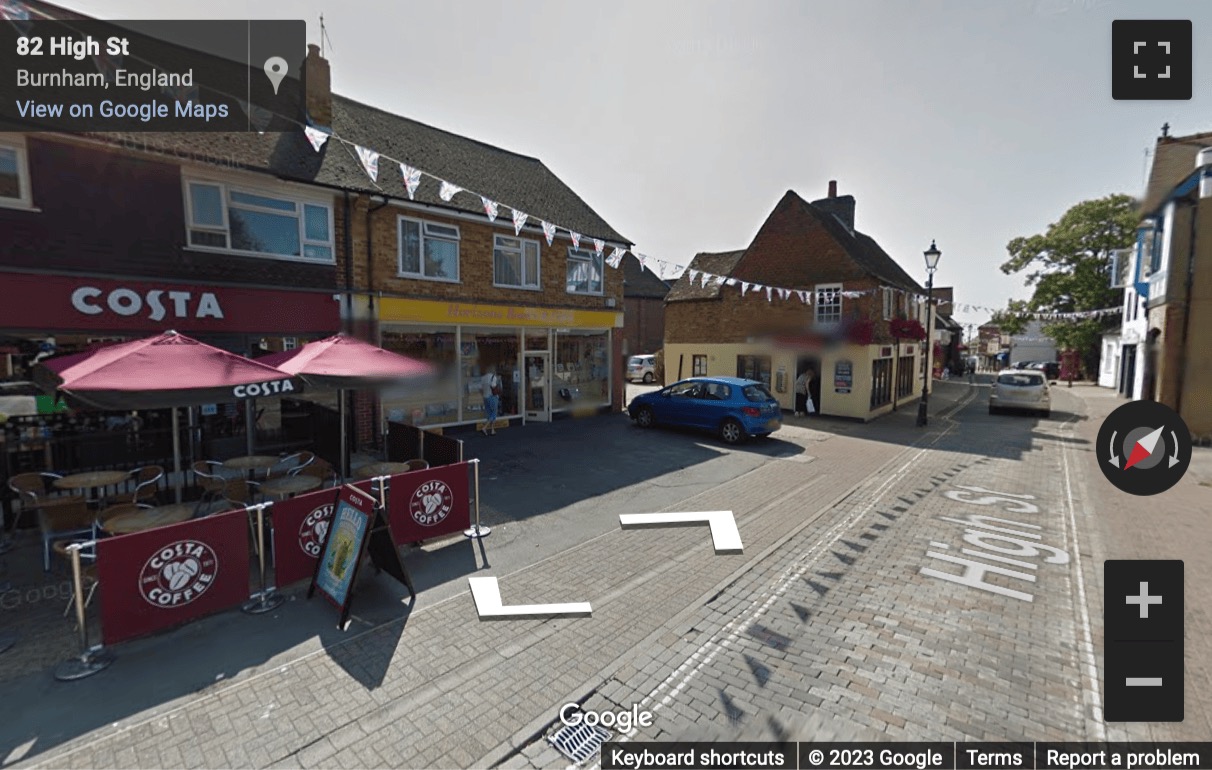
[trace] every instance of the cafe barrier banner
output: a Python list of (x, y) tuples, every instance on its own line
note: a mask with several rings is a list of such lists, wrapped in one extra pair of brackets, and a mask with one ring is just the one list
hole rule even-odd
[(241, 509), (182, 523), (99, 540), (97, 546), (98, 581), (105, 587), (101, 608), (102, 638), (107, 645), (146, 635), (239, 605), (249, 598), (250, 558), (248, 513)]
[(324, 489), (274, 503), (270, 509), (273, 525), (273, 550), (275, 561), (274, 573), (275, 583), (280, 587), (305, 579), (311, 578), (328, 532), (339, 489)]
[(389, 518), (391, 532), (397, 545), (429, 539), (465, 530), (470, 526), (469, 463), (464, 462), (391, 476), (389, 484)]

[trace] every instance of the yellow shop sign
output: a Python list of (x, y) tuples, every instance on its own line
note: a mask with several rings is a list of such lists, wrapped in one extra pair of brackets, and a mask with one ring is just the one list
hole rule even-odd
[(615, 311), (599, 311), (489, 305), (458, 302), (383, 298), (380, 304), (380, 320), (384, 322), (410, 322), (444, 324), (585, 328), (621, 328), (623, 324), (622, 314)]

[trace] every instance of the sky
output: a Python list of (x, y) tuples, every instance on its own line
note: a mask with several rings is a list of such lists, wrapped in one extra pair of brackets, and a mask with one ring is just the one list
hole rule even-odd
[[(58, 4), (103, 19), (197, 18), (202, 6), (210, 18), (304, 18), (310, 42), (319, 43), (322, 14), (335, 92), (437, 127), (540, 159), (642, 253), (676, 265), (687, 265), (696, 252), (744, 249), (781, 196), (790, 188), (808, 201), (826, 196), (829, 180), (856, 199), (856, 224), (924, 285), (923, 252), (934, 239), (943, 254), (934, 285), (954, 287), (956, 302), (994, 308), (1030, 295), (1022, 276), (1001, 273), (1010, 239), (1043, 231), (1073, 204), (1114, 193), (1143, 194), (1147, 157), (1165, 122), (1174, 136), (1212, 130), (1211, 2), (1160, 0), (614, 0), (448, 0), (440, 2), (369, 0), (206, 0), (204, 5), (156, 0), (58, 0)], [(1188, 101), (1114, 101), (1111, 97), (1111, 24), (1114, 19), (1192, 19), (1194, 32), (1194, 98)], [(981, 324), (989, 312), (957, 312), (961, 324)]]

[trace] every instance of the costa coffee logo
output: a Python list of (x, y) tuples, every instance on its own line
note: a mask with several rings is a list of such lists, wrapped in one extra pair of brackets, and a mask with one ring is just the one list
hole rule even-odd
[(410, 500), (409, 506), (412, 517), (419, 524), (425, 526), (433, 526), (443, 521), (452, 509), (454, 500), (452, 491), (446, 483), (440, 480), (432, 480), (421, 485), (414, 493)]
[(172, 607), (183, 606), (196, 600), (213, 584), (218, 572), (217, 556), (207, 544), (193, 540), (182, 540), (165, 547), (149, 559), (142, 568), (139, 580), (140, 591), (147, 602), (157, 607)]
[(323, 544), (329, 530), (334, 508), (333, 504), (326, 504), (311, 511), (301, 524), (298, 535), (299, 546), (309, 557), (318, 558), (322, 552)]
[(293, 383), (289, 379), (260, 383), (236, 386), (233, 390), (233, 395), (237, 398), (248, 398), (280, 394), (294, 391)]
[(116, 288), (107, 293), (98, 287), (83, 286), (74, 290), (71, 296), (71, 304), (78, 312), (88, 315), (100, 315), (107, 309), (117, 315), (130, 317), (145, 312), (151, 321), (162, 321), (171, 311), (174, 318), (225, 318), (215, 293), (205, 292), (198, 295), (188, 291), (169, 291), (154, 289), (141, 294), (129, 288)]

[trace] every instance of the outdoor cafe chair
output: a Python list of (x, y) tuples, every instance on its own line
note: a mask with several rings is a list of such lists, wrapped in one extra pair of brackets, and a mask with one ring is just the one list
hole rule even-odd
[(92, 536), (96, 514), (89, 506), (87, 498), (83, 496), (73, 496), (59, 500), (52, 505), (43, 505), (38, 508), (39, 523), (43, 542), (44, 571), (51, 571), (51, 547), (53, 542), (66, 538), (82, 535)]
[(314, 452), (304, 450), (286, 456), (275, 466), (270, 471), (268, 475), (273, 476), (275, 471), (279, 471), (287, 475), (293, 476), (298, 475), (305, 468), (314, 462), (317, 458)]
[[(80, 550), (81, 572), (81, 581), (87, 591), (84, 603), (85, 609), (90, 604), (94, 594), (99, 585), (99, 578), (96, 563), (96, 546), (93, 544)], [(88, 542), (81, 540), (61, 540), (53, 543), (53, 549), (66, 563), (70, 567), (72, 559), (68, 546), (73, 543), (83, 543)], [(65, 618), (70, 612), (75, 603), (75, 594), (73, 590), (63, 614)]]
[(195, 476), (197, 484), (202, 491), (202, 495), (198, 501), (197, 510), (201, 511), (206, 504), (212, 501), (226, 490), (228, 479), (222, 473), (222, 463), (209, 460), (201, 460), (193, 463), (191, 468)]
[(428, 461), (423, 459), (413, 459), (407, 460), (405, 464), (408, 466), (408, 472), (429, 469), (430, 465)]
[(307, 475), (320, 479), (323, 486), (337, 481), (337, 475), (334, 469), (330, 463), (322, 458), (316, 457), (312, 462), (300, 468), (297, 472), (291, 475)]
[(128, 481), (136, 483), (132, 491), (111, 496), (108, 501), (116, 503), (136, 503), (154, 500), (158, 484), (165, 474), (164, 467), (156, 465), (138, 467), (130, 471)]
[(19, 526), (21, 519), (26, 512), (36, 511), (39, 506), (53, 500), (59, 499), (49, 494), (50, 485), (56, 480), (63, 477), (59, 474), (44, 472), (29, 472), (14, 475), (8, 479), (8, 487), (20, 500), (21, 506), (14, 519), (13, 528), (14, 532)]
[(106, 523), (116, 516), (126, 514), (134, 511), (152, 509), (154, 506), (142, 503), (132, 503), (128, 502), (109, 506), (98, 513), (94, 521), (93, 528), (93, 538), (102, 537), (106, 530)]

